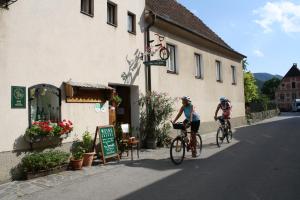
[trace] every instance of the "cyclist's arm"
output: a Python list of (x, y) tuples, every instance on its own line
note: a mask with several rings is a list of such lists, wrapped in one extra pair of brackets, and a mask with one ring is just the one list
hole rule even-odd
[(176, 123), (177, 120), (179, 119), (183, 112), (183, 108), (182, 106), (179, 112), (173, 122), (173, 124)]
[(192, 106), (190, 117), (190, 122), (192, 122), (193, 118), (194, 110), (194, 106)]
[(216, 118), (218, 113), (220, 109), (220, 103), (217, 107), (216, 111), (215, 112), (215, 116), (214, 117)]

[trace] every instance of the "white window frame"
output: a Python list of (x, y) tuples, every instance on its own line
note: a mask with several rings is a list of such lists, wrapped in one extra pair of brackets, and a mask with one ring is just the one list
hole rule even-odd
[(237, 83), (237, 78), (236, 67), (232, 65), (231, 68), (232, 82), (233, 85), (236, 85)]
[[(176, 57), (177, 53), (176, 49), (177, 49), (176, 45), (171, 44), (167, 43), (167, 48), (169, 51), (170, 55), (167, 61), (167, 71), (170, 73), (175, 73), (173, 74), (177, 73), (177, 62)], [(171, 59), (173, 60), (171, 63)]]
[(218, 82), (222, 82), (223, 81), (222, 76), (222, 65), (221, 61), (217, 60), (215, 61), (216, 69), (216, 81)]
[(203, 67), (203, 58), (201, 54), (196, 53), (194, 54), (195, 58), (195, 77), (198, 79), (202, 79), (204, 78)]

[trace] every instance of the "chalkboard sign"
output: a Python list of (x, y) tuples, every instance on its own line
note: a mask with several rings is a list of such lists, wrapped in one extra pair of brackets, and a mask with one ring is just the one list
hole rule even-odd
[(94, 142), (95, 143), (97, 136), (98, 135), (99, 135), (100, 145), (101, 146), (102, 158), (103, 162), (106, 163), (106, 159), (115, 157), (118, 159), (119, 159), (118, 148), (117, 144), (116, 139), (114, 128), (113, 126), (104, 126), (100, 127), (97, 127), (95, 135)]

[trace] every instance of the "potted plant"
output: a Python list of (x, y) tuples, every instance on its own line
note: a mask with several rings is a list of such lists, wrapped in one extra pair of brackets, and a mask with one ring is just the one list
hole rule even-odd
[(118, 95), (116, 91), (113, 91), (113, 93), (111, 99), (112, 105), (115, 107), (119, 107), (119, 106), (122, 102), (122, 98)]
[(139, 100), (140, 110), (140, 132), (143, 140), (145, 144), (146, 148), (153, 149), (157, 148), (158, 137), (161, 141), (161, 138), (167, 138), (161, 134), (167, 134), (169, 128), (166, 129), (167, 122), (171, 117), (174, 110), (173, 107), (174, 103), (174, 99), (170, 98), (164, 93), (151, 92), (144, 95), (143, 94)]
[(95, 153), (93, 147), (93, 139), (91, 135), (87, 130), (83, 135), (82, 138), (82, 143), (83, 149), (85, 153), (83, 155), (83, 166), (86, 167), (90, 167), (92, 164), (94, 157)]
[(64, 120), (61, 122), (56, 123), (49, 121), (39, 121), (33, 122), (31, 126), (26, 130), (25, 136), (26, 140), (32, 143), (42, 141), (46, 139), (56, 138), (61, 139), (63, 139), (69, 136), (69, 134), (73, 129), (73, 123), (69, 120)]
[(73, 142), (71, 149), (72, 156), (70, 160), (70, 168), (73, 170), (78, 170), (82, 169), (83, 163), (83, 159), (84, 149), (81, 141), (77, 140)]
[(48, 175), (51, 174), (58, 173), (67, 169), (67, 165), (70, 157), (70, 154), (62, 151), (54, 150), (49, 150), (51, 151), (40, 152), (36, 152), (30, 153), (24, 156), (21, 161), (20, 165), (20, 169), (22, 169), (22, 173), (25, 177), (23, 178), (30, 179)]

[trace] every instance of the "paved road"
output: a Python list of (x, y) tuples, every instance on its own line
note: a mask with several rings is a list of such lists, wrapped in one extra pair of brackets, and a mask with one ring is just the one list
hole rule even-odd
[(193, 160), (191, 159), (185, 160), (183, 164), (177, 167), (172, 165), (170, 161), (167, 157), (158, 159), (146, 159), (133, 163), (129, 162), (121, 167), (114, 168), (104, 173), (97, 174), (68, 182), (52, 188), (39, 192), (33, 194), (24, 198), (29, 200), (107, 200), (111, 199), (130, 200), (183, 199), (190, 200), (196, 199), (221, 200), (295, 200), (300, 200), (300, 116), (284, 116), (271, 120), (265, 123), (238, 129), (235, 134), (235, 142), (227, 148), (219, 150), (216, 146), (208, 142), (204, 150), (204, 156), (200, 159)]

